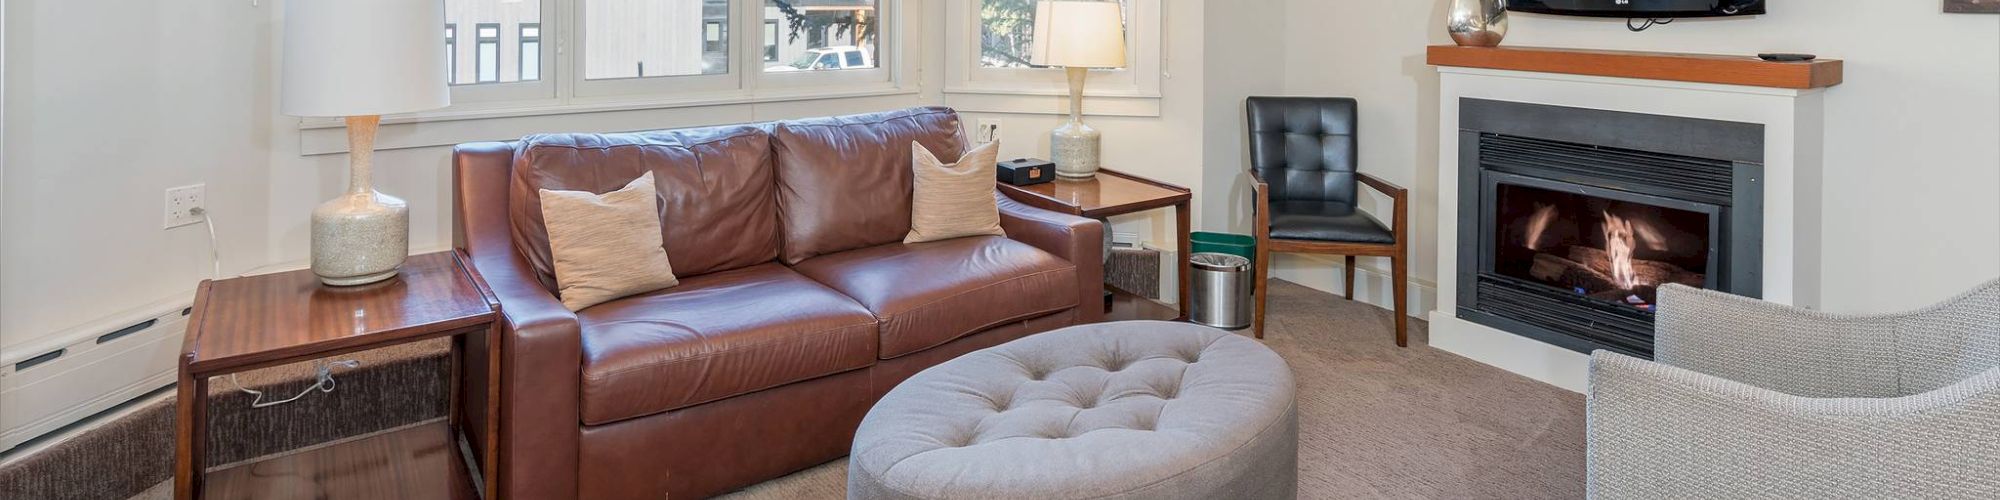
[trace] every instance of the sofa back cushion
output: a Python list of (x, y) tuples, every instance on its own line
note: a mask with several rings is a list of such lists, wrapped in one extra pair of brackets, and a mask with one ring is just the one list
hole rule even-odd
[(540, 189), (597, 192), (611, 192), (647, 172), (654, 173), (663, 244), (677, 276), (687, 277), (770, 262), (778, 256), (779, 236), (769, 132), (756, 126), (727, 126), (621, 134), (544, 134), (525, 137), (517, 147), (509, 195), (509, 210), (515, 244), (549, 287), (554, 284), (550, 247), (539, 194)]
[(925, 107), (879, 113), (778, 122), (773, 128), (773, 142), (778, 181), (777, 199), (782, 222), (783, 242), (782, 261), (792, 265), (814, 256), (898, 242), (910, 233), (912, 193), (912, 141), (920, 144), (940, 157), (958, 158), (965, 152), (965, 137), (957, 114), (947, 107)]

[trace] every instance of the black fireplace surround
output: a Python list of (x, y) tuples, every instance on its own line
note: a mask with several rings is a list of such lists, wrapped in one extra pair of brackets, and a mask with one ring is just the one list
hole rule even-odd
[(1583, 353), (1601, 348), (1651, 359), (1657, 288), (1671, 282), (1753, 297), (1761, 296), (1763, 125), (1468, 98), (1460, 100), (1459, 209), (1457, 317)]

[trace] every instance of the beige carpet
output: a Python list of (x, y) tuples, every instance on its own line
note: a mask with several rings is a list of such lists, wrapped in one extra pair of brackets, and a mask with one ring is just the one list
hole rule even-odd
[[(1583, 492), (1584, 397), (1425, 346), (1425, 322), (1412, 321), (1411, 348), (1393, 347), (1391, 313), (1300, 286), (1273, 280), (1267, 343), (1289, 362), (1297, 375), (1301, 411), (1300, 492), (1303, 498), (1579, 498)], [(163, 397), (142, 411), (59, 447), (98, 451), (94, 453), (53, 453), (0, 467), (0, 498), (123, 498), (154, 485), (135, 500), (171, 497), (168, 467), (171, 463), (171, 407)], [(740, 499), (844, 498), (846, 461), (838, 461), (755, 486), (731, 496)], [(88, 482), (105, 488), (78, 487)]]
[[(1299, 385), (1301, 428), (1299, 490), (1302, 498), (1471, 498), (1550, 499), (1583, 497), (1584, 479), (1584, 396), (1427, 347), (1426, 323), (1411, 321), (1411, 348), (1394, 347), (1392, 313), (1286, 282), (1272, 281), (1266, 342), (1292, 365)], [(841, 460), (758, 485), (727, 497), (737, 499), (844, 498), (846, 461)]]

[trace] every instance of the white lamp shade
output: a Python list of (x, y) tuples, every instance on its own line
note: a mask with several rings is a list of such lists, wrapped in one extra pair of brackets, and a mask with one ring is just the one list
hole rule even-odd
[(1044, 66), (1099, 68), (1117, 68), (1126, 65), (1125, 35), (1122, 8), (1118, 1), (1089, 1), (1045, 0), (1037, 4), (1030, 60), (1032, 64)]
[(337, 117), (393, 114), (435, 109), (449, 105), (444, 43), (444, 6), (442, 0), (289, 0), (285, 2), (281, 112), (288, 115), (307, 117)]

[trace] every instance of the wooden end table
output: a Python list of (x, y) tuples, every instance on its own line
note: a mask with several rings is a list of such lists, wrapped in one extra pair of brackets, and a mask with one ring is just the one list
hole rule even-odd
[[(266, 498), (469, 499), (494, 490), (498, 428), (492, 417), (476, 429), (460, 421), (460, 374), (466, 335), (493, 332), (498, 304), (492, 293), (456, 252), (411, 256), (394, 279), (356, 287), (324, 287), (309, 270), (201, 282), (192, 311), (179, 365), (175, 498)], [(206, 468), (208, 385), (212, 377), (446, 336), (452, 337), (449, 409), (445, 421), (390, 431), (214, 470)], [(460, 453), (467, 432), (484, 432), (485, 456), (473, 462)], [(498, 373), (500, 342), (488, 340), (488, 373)], [(488, 384), (487, 405), (498, 402), (497, 384)], [(483, 469), (476, 476), (469, 462)]]
[(1152, 319), (1186, 321), (1190, 310), (1191, 273), (1190, 206), (1192, 191), (1186, 188), (1108, 169), (1100, 169), (1095, 177), (1085, 180), (1058, 179), (1051, 182), (1026, 186), (996, 183), (1000, 190), (1014, 200), (1042, 209), (1099, 219), (1150, 210), (1171, 207), (1175, 209), (1177, 222), (1178, 310), (1131, 292), (1111, 287), (1112, 299), (1107, 320)]

